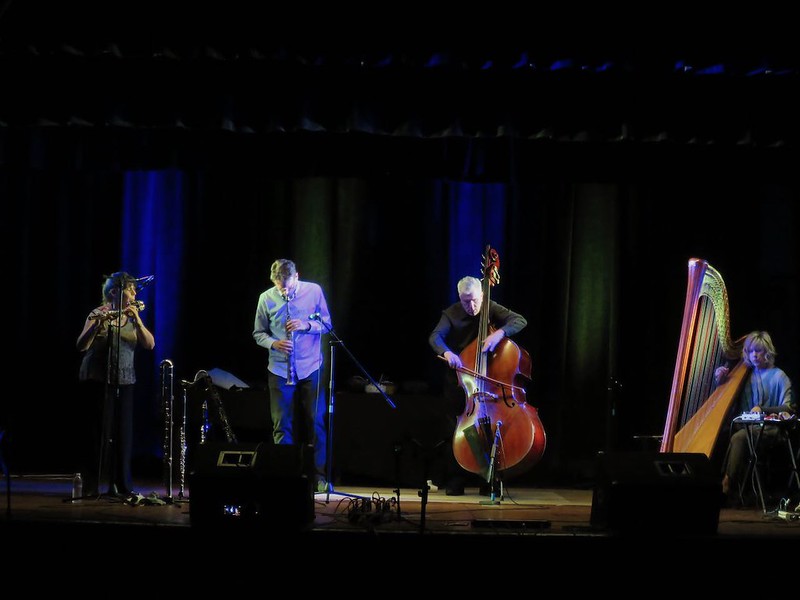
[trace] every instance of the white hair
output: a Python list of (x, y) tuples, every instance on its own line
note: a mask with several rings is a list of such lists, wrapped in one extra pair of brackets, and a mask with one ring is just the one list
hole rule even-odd
[(472, 289), (475, 288), (482, 290), (482, 286), (480, 280), (472, 276), (465, 276), (458, 282), (457, 287), (458, 294), (460, 295), (467, 292)]

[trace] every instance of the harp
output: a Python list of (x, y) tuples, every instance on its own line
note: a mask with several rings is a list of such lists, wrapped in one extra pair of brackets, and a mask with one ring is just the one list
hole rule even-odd
[[(677, 357), (664, 431), (660, 448), (661, 452), (679, 452), (702, 453), (710, 458), (723, 425), (728, 423), (732, 404), (739, 394), (749, 369), (741, 359), (742, 340), (732, 343), (729, 326), (730, 321), (727, 291), (721, 275), (705, 260), (693, 258), (689, 261), (687, 291)], [(715, 368), (729, 361), (737, 361), (726, 380), (715, 388), (714, 375)]]

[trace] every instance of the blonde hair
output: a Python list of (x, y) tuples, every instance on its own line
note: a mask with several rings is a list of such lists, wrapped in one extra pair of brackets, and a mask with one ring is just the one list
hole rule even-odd
[(750, 362), (749, 353), (754, 349), (765, 351), (765, 359), (769, 367), (773, 367), (775, 362), (775, 358), (777, 354), (774, 344), (769, 333), (765, 331), (754, 331), (746, 336), (742, 350), (742, 357), (746, 365), (751, 367), (755, 366)]

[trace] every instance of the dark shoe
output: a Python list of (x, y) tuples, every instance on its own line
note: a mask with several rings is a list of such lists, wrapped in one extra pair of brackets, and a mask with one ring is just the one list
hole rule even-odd
[(458, 486), (447, 486), (445, 493), (447, 496), (463, 496), (465, 492), (464, 485)]
[(115, 485), (111, 485), (108, 490), (107, 496), (123, 499), (126, 499), (131, 496), (132, 492), (123, 488), (121, 488)]
[(448, 481), (445, 487), (446, 489), (445, 493), (449, 496), (460, 496), (464, 495), (465, 491), (465, 485), (463, 477), (457, 475), (453, 475)]

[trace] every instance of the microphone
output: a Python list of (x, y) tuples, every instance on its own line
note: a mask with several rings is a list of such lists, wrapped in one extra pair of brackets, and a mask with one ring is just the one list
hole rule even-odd
[(154, 275), (150, 275), (139, 278), (135, 280), (137, 290), (141, 290), (153, 283), (155, 277)]
[(312, 321), (316, 321), (321, 320), (321, 316), (319, 312), (316, 312), (309, 315), (308, 319)]

